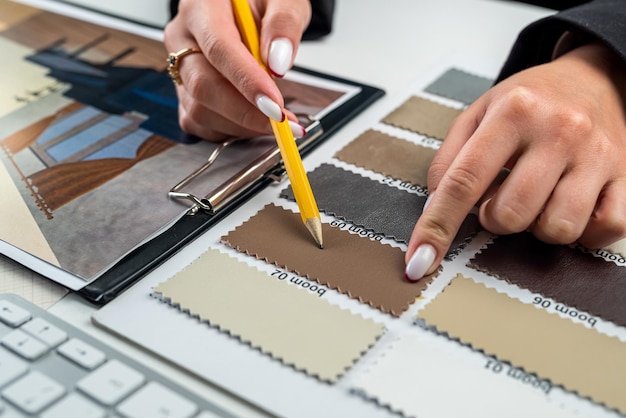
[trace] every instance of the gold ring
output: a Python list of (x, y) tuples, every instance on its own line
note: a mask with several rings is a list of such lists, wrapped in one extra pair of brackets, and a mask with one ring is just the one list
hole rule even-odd
[(166, 61), (168, 64), (168, 72), (170, 77), (174, 83), (178, 85), (182, 84), (182, 80), (179, 73), (179, 66), (182, 59), (184, 56), (194, 53), (199, 53), (202, 51), (197, 48), (186, 48), (174, 53), (170, 53)]

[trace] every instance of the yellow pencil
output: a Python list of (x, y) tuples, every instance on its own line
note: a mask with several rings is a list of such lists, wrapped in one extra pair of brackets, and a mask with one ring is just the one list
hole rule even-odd
[[(308, 180), (296, 142), (286, 117), (284, 117), (282, 122), (278, 122), (272, 119), (270, 121), (294, 194), (303, 222), (321, 249), (323, 246), (321, 220), (317, 205)], [(270, 73), (261, 58), (258, 33), (250, 7), (247, 0), (232, 0), (236, 21), (244, 42), (261, 67)]]

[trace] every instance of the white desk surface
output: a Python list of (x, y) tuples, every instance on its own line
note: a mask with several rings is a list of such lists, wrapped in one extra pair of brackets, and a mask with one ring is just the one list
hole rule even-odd
[[(324, 40), (304, 43), (299, 50), (296, 63), (302, 66), (345, 77), (383, 88), (387, 93), (387, 98), (392, 97), (435, 63), (453, 54), (469, 54), (493, 59), (497, 65), (504, 60), (519, 31), (527, 24), (550, 13), (548, 10), (505, 1), (450, 0), (338, 0), (333, 33)], [(155, 358), (138, 348), (118, 339), (93, 325), (89, 319), (95, 308), (71, 293), (50, 308), (51, 312), (128, 354), (135, 359), (162, 372), (184, 385), (235, 413), (247, 416), (263, 416), (257, 410)], [(142, 13), (143, 21), (158, 23), (167, 17), (162, 13), (166, 0), (107, 1), (110, 7), (118, 2), (120, 6), (148, 3), (144, 8), (127, 9), (128, 13)], [(158, 39), (161, 35), (159, 31), (140, 29), (139, 32)], [(164, 275), (168, 270), (166, 263), (149, 275)], [(24, 0), (27, 4), (42, 5), (39, 0)], [(106, 19), (105, 23), (118, 27), (116, 22)], [(358, 118), (352, 123), (360, 123)]]

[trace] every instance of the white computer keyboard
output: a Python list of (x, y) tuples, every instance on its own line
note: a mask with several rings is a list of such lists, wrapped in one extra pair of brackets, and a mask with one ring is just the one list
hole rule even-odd
[(135, 418), (200, 418), (233, 417), (212, 404), (175, 384), (162, 375), (134, 361), (122, 353), (91, 337), (82, 331), (22, 298), (9, 294), (0, 294), (0, 418), (15, 417), (72, 418), (120, 417)]

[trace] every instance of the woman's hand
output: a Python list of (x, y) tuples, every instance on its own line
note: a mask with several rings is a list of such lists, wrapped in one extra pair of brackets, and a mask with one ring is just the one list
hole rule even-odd
[[(452, 125), (429, 170), (428, 185), (431, 194), (427, 207), (416, 224), (406, 254), (406, 277), (413, 281), (433, 271), (441, 262), (466, 215), (480, 201), (479, 218), (483, 227), (495, 234), (507, 234), (530, 230), (537, 238), (550, 243), (568, 244), (577, 241), (591, 249), (606, 246), (626, 235), (626, 64), (601, 43), (592, 43), (575, 49), (551, 62), (522, 71), (497, 84), (459, 115)], [(503, 168), (508, 168), (510, 172), (502, 185), (491, 185)]]
[[(184, 131), (208, 140), (219, 141), (231, 136), (248, 137), (272, 133), (267, 117), (280, 121), (284, 116), (282, 110), (284, 103), (281, 93), (273, 80), (259, 65), (243, 43), (236, 25), (230, 0), (214, 0), (208, 1), (180, 0), (178, 15), (165, 27), (164, 40), (167, 51), (175, 52), (188, 48), (198, 48), (202, 53), (189, 54), (179, 60), (179, 72), (181, 83), (176, 86), (179, 103), (179, 122)], [(311, 7), (308, 0), (253, 0), (251, 6), (259, 31), (261, 56), (273, 75), (280, 77), (291, 67), (303, 32), (307, 27), (311, 14)], [(294, 115), (288, 114), (295, 137), (300, 137), (305, 133)]]

